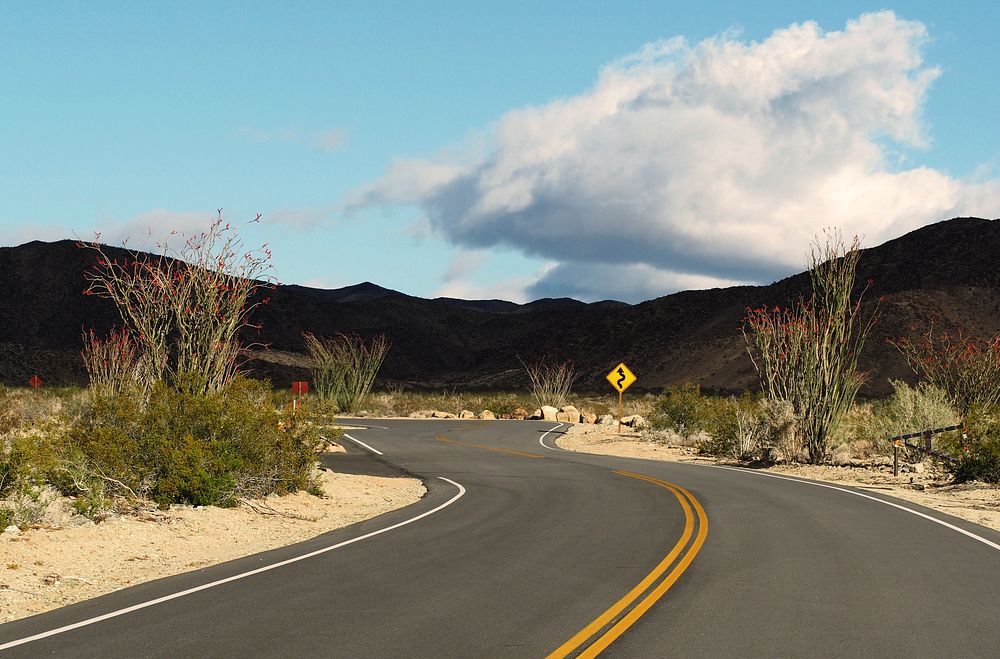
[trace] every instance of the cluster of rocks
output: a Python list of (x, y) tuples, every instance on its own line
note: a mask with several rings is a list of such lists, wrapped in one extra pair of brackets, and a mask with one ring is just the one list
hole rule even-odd
[[(501, 419), (524, 420), (541, 420), (562, 423), (575, 423), (612, 425), (617, 423), (617, 419), (609, 414), (599, 416), (586, 411), (582, 412), (572, 405), (567, 405), (560, 408), (545, 406), (530, 412), (520, 407), (509, 413), (497, 414), (489, 410), (484, 410), (478, 414), (470, 410), (463, 410), (458, 414), (436, 410), (421, 410), (410, 413), (408, 418), (459, 419), (473, 419), (490, 420)], [(637, 429), (646, 427), (649, 423), (640, 415), (623, 416), (621, 420), (622, 425)]]

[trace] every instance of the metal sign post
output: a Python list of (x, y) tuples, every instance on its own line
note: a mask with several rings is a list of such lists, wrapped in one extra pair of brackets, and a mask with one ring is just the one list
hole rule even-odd
[(630, 371), (626, 365), (622, 362), (606, 375), (606, 379), (619, 394), (618, 409), (618, 433), (620, 434), (621, 428), (622, 406), (622, 399), (624, 391), (628, 389), (637, 379), (635, 375)]

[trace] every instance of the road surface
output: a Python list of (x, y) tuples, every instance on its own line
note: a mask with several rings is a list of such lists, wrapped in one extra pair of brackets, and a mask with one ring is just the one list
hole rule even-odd
[(376, 427), (348, 432), (349, 455), (327, 458), (338, 470), (392, 472), (397, 468), (425, 479), (429, 495), (413, 506), (285, 548), (145, 584), (0, 627), (2, 656), (140, 657), (534, 657), (557, 656), (705, 657), (858, 656), (997, 657), (1000, 641), (1000, 533), (888, 497), (741, 470), (573, 453), (556, 449), (557, 424), (538, 422), (379, 421)]

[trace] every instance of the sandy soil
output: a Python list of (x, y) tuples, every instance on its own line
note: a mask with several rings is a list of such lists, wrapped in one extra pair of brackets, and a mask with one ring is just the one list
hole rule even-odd
[(67, 500), (52, 501), (46, 519), (51, 521), (41, 528), (0, 534), (0, 623), (27, 616), (114, 591), (124, 587), (284, 546), (414, 503), (424, 495), (426, 489), (418, 479), (347, 475), (324, 471), (320, 475), (324, 496), (318, 497), (302, 492), (282, 497), (273, 496), (239, 508), (227, 509), (208, 507), (174, 506), (169, 511), (143, 510), (134, 515), (114, 517), (96, 524), (69, 512)]
[[(828, 466), (798, 465), (779, 465), (761, 470), (768, 472), (840, 484), (880, 493), (906, 500), (1000, 531), (1000, 486), (976, 482), (952, 485), (944, 473), (931, 471), (913, 474), (906, 465), (906, 472), (894, 478), (890, 461), (884, 460), (862, 465)], [(565, 449), (606, 455), (709, 464), (727, 464), (726, 461), (698, 455), (694, 448), (675, 444), (650, 435), (624, 429), (621, 435), (617, 435), (614, 426), (576, 424), (556, 440), (557, 445)]]

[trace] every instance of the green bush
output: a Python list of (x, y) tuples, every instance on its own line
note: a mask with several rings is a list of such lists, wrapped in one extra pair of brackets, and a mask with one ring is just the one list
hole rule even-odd
[[(746, 441), (742, 441), (746, 436), (746, 414), (754, 410), (756, 403), (747, 394), (738, 399), (701, 395), (699, 384), (685, 383), (668, 387), (653, 403), (650, 421), (654, 429), (669, 430), (685, 437), (701, 434), (701, 438), (697, 445), (700, 452), (713, 455), (732, 456), (742, 459), (746, 458)], [(753, 414), (753, 422), (758, 418)]]
[(956, 482), (962, 482), (976, 480), (992, 483), (1000, 483), (1000, 441), (995, 439), (976, 444), (967, 452), (963, 453), (957, 462), (950, 469)]
[[(856, 442), (869, 441), (878, 453), (887, 454), (892, 453), (892, 444), (888, 440), (892, 436), (958, 424), (961, 416), (951, 403), (946, 391), (923, 381), (914, 388), (902, 381), (892, 380), (893, 393), (889, 398), (871, 403), (868, 413), (857, 414), (851, 421), (850, 433)], [(922, 454), (914, 453), (906, 458), (917, 460), (922, 459)], [(935, 443), (942, 438), (936, 436)]]
[(650, 421), (653, 428), (670, 430), (686, 437), (707, 430), (706, 425), (710, 425), (710, 406), (701, 394), (699, 385), (687, 382), (679, 385), (671, 385), (654, 402)]
[(52, 470), (55, 464), (54, 455), (48, 433), (39, 430), (17, 435), (0, 447), (0, 530), (11, 524), (24, 527), (40, 521), (53, 493), (46, 488), (46, 477)]
[(145, 404), (131, 396), (96, 397), (90, 412), (81, 417), (68, 432), (71, 441), (81, 452), (90, 470), (104, 481), (113, 495), (152, 499), (162, 505), (177, 503), (230, 506), (241, 497), (257, 497), (272, 493), (284, 494), (309, 487), (316, 447), (322, 442), (312, 425), (295, 421), (291, 416), (276, 409), (269, 384), (239, 377), (216, 393), (202, 393), (183, 378), (169, 384), (156, 383)]
[(800, 421), (789, 403), (779, 400), (765, 399), (746, 393), (738, 397), (702, 396), (697, 385), (691, 383), (670, 387), (654, 401), (651, 417), (654, 428), (671, 430), (685, 436), (699, 435), (697, 448), (702, 453), (733, 458), (743, 462), (760, 460), (770, 462), (780, 459), (791, 461), (799, 459), (802, 447), (799, 425)]
[(14, 454), (13, 451), (5, 450), (0, 453), (0, 500), (13, 490), (21, 469), (20, 456)]
[(700, 432), (702, 439), (696, 444), (699, 452), (713, 455), (724, 456), (732, 454), (734, 450), (736, 434), (736, 406), (732, 399), (720, 398), (711, 399), (707, 397), (701, 401), (694, 432)]
[(772, 422), (769, 402), (758, 399), (745, 392), (742, 396), (725, 398), (715, 397), (707, 397), (702, 400), (701, 424), (704, 437), (698, 444), (699, 451), (708, 454), (733, 458), (742, 462), (748, 462), (772, 458), (769, 450), (775, 443), (776, 428)]
[(51, 423), (38, 426), (15, 435), (0, 446), (0, 498), (8, 495), (20, 488), (45, 484), (56, 470), (59, 462), (58, 456), (62, 450), (62, 435), (55, 423)]
[(1000, 483), (1000, 418), (994, 414), (986, 414), (980, 409), (973, 408), (967, 421), (967, 437), (963, 439), (956, 433), (944, 438), (940, 445), (942, 449), (956, 458), (956, 462), (946, 462), (945, 465), (953, 475), (956, 482), (976, 480), (992, 483)]

